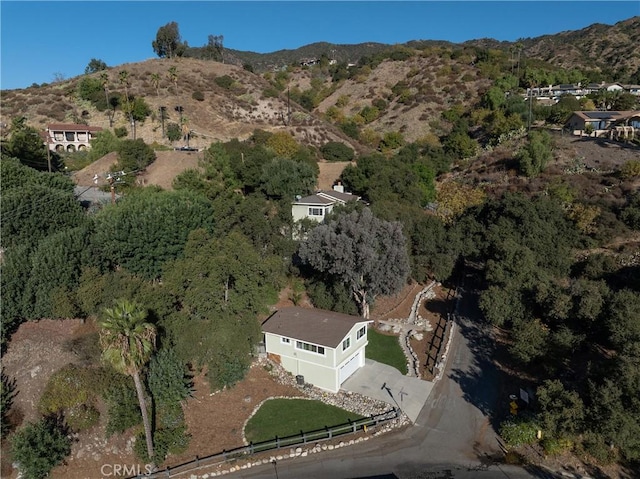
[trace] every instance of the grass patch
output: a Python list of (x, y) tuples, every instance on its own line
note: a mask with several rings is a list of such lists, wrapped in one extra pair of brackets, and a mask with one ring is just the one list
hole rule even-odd
[(270, 440), (276, 436), (283, 437), (299, 434), (301, 430), (306, 432), (322, 428), (326, 426), (332, 426), (363, 418), (361, 416), (334, 406), (328, 405), (319, 401), (299, 399), (272, 399), (265, 402), (248, 422), (245, 428), (245, 435), (247, 440), (255, 443)]
[(397, 369), (404, 375), (408, 374), (407, 364), (407, 360), (401, 347), (397, 336), (391, 335), (386, 335), (378, 332), (373, 329), (369, 329), (368, 334), (368, 344), (366, 348), (366, 358), (391, 366)]

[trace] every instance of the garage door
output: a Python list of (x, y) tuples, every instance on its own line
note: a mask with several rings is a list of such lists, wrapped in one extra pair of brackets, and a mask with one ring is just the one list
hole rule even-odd
[(358, 368), (360, 364), (360, 357), (363, 351), (360, 351), (350, 359), (344, 364), (340, 367), (339, 372), (339, 383), (341, 384), (355, 372)]

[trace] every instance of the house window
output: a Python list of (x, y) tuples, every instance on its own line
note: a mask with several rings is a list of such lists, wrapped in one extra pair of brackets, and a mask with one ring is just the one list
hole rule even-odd
[(350, 346), (350, 337), (347, 337), (342, 343), (342, 349), (343, 351), (347, 350)]
[(281, 337), (281, 343), (288, 344), (290, 343), (290, 339), (285, 337)]
[(308, 215), (311, 216), (323, 216), (323, 209), (321, 208), (311, 208), (311, 206), (308, 210)]
[(366, 326), (362, 326), (357, 332), (357, 338), (358, 340), (365, 336), (366, 332)]
[(296, 348), (302, 350), (309, 351), (317, 354), (324, 355), (325, 355), (325, 349), (324, 347), (300, 341), (296, 341)]

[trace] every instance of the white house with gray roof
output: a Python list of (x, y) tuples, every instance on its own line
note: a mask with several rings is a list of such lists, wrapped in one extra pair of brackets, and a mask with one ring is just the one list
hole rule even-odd
[(288, 307), (274, 312), (262, 325), (266, 352), (269, 358), (278, 363), (286, 370), (296, 376), (303, 376), (304, 382), (332, 392), (337, 392), (346, 379), (365, 364), (365, 349), (368, 343), (367, 334), (367, 325), (371, 322), (360, 317), (318, 309), (295, 307)]
[(292, 216), (294, 221), (299, 221), (306, 218), (320, 222), (324, 220), (325, 216), (331, 212), (335, 205), (345, 204), (351, 201), (358, 201), (360, 197), (344, 191), (344, 187), (340, 184), (334, 186), (332, 190), (319, 190), (314, 194), (309, 196), (296, 198), (292, 205)]

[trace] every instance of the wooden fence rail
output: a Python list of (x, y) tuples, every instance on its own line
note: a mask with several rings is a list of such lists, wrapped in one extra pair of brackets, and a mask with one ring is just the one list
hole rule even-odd
[(277, 436), (273, 439), (240, 447), (201, 458), (197, 456), (194, 460), (182, 464), (149, 474), (131, 476), (127, 479), (154, 479), (173, 478), (188, 474), (192, 474), (199, 469), (218, 465), (251, 456), (252, 454), (289, 447), (303, 446), (309, 443), (327, 440), (347, 434), (357, 432), (389, 421), (398, 417), (400, 412), (396, 407), (386, 412), (346, 423), (307, 432), (302, 431), (298, 434), (281, 438)]

